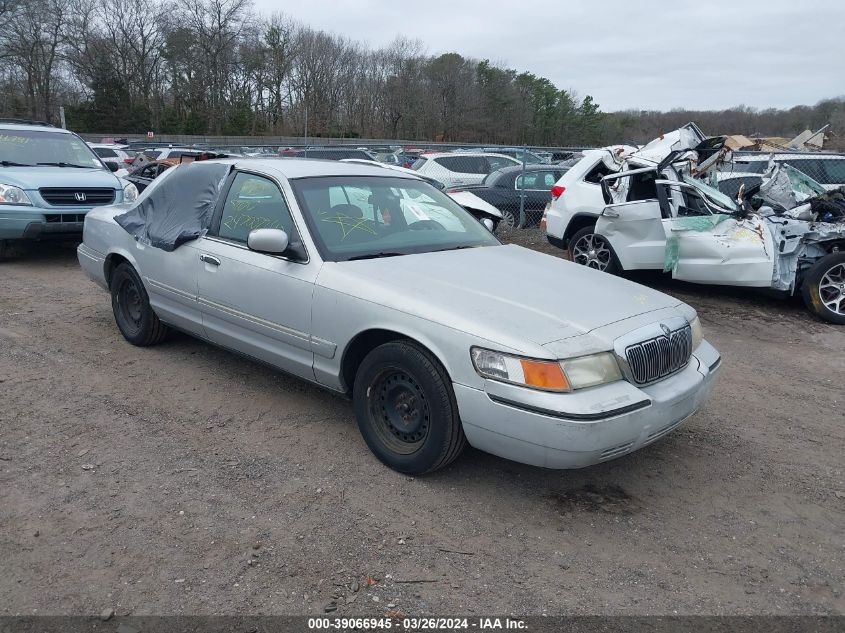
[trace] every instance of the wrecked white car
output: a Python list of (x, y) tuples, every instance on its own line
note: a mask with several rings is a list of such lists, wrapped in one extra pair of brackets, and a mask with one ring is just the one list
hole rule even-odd
[[(671, 273), (673, 278), (694, 283), (771, 289), (789, 295), (800, 292), (808, 308), (822, 319), (837, 324), (845, 324), (845, 197), (842, 190), (829, 192), (803, 174), (787, 166), (774, 164), (759, 185), (749, 192), (741, 187), (738, 201), (701, 181), (685, 175), (676, 180), (664, 179), (659, 167), (610, 174), (601, 181), (606, 203), (588, 238), (575, 246), (575, 262), (608, 272), (653, 269)], [(628, 200), (625, 193), (651, 173), (655, 195), (646, 199)]]
[(632, 172), (632, 178), (616, 180), (611, 185), (617, 200), (631, 202), (656, 198), (655, 182), (657, 178), (679, 182), (684, 174), (701, 175), (719, 167), (728, 152), (724, 137), (707, 138), (693, 122), (663, 135), (640, 148), (623, 145), (585, 151), (582, 159), (568, 170), (552, 188), (552, 201), (540, 222), (551, 244), (570, 251), (570, 258), (575, 259), (580, 251), (588, 250), (596, 221), (606, 203), (602, 195), (601, 182), (604, 177), (618, 172)]

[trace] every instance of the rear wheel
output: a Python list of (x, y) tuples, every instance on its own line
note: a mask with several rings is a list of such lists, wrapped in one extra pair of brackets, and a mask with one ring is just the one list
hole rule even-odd
[(160, 321), (150, 305), (147, 293), (139, 276), (133, 267), (127, 263), (122, 263), (113, 271), (110, 282), (110, 289), (115, 320), (121, 333), (127, 341), (137, 346), (150, 346), (162, 342), (166, 337), (169, 330), (167, 326)]
[(409, 474), (423, 474), (445, 467), (459, 455), (466, 444), (450, 379), (441, 365), (429, 352), (410, 342), (396, 341), (379, 346), (367, 355), (357, 371), (353, 391), (353, 403), (360, 432), (371, 451), (385, 464), (397, 471)]
[(616, 274), (621, 271), (621, 267), (614, 253), (610, 244), (604, 236), (595, 233), (595, 226), (589, 226), (581, 229), (574, 234), (569, 242), (569, 253), (572, 261), (600, 271)]
[(836, 324), (845, 325), (845, 252), (836, 252), (828, 255), (819, 260), (810, 270), (804, 280), (802, 287), (802, 296), (808, 309), (822, 319)]

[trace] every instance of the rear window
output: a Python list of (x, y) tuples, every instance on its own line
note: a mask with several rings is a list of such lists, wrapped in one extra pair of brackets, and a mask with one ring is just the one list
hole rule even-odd
[(93, 150), (99, 157), (104, 158), (110, 158), (117, 157), (117, 153), (113, 150), (108, 148), (100, 148), (94, 147)]
[(821, 184), (836, 184), (845, 183), (845, 159), (791, 159), (780, 161), (800, 171)]
[(411, 166), (411, 169), (416, 170), (420, 169), (426, 163), (428, 159), (423, 157), (419, 157)]
[(373, 160), (373, 156), (362, 150), (328, 149), (311, 149), (298, 151), (296, 156), (310, 158), (330, 160), (356, 159)]
[(765, 172), (768, 166), (768, 161), (764, 160), (756, 161), (748, 161), (734, 160), (731, 168), (725, 171), (756, 173), (761, 174)]
[(453, 156), (448, 157), (441, 157), (434, 161), (451, 172), (487, 175), (491, 170), (486, 158), (477, 156)]

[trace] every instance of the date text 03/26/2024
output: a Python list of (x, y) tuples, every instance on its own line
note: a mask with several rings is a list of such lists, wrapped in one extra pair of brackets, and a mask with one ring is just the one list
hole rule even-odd
[(527, 631), (527, 622), (518, 619), (491, 617), (465, 618), (408, 617), (400, 618), (308, 618), (308, 629), (313, 631), (324, 630), (387, 630), (394, 629), (402, 631), (473, 630), (516, 630)]

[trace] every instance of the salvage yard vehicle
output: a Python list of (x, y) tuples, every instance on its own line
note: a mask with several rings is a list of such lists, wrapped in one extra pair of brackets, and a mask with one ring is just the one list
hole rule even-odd
[[(140, 347), (162, 343), (171, 327), (236, 351), (351, 398), (359, 428), (369, 448), (383, 463), (403, 473), (425, 473), (444, 467), (467, 445), (516, 461), (552, 468), (577, 468), (613, 459), (659, 440), (700, 409), (714, 385), (722, 359), (704, 338), (695, 310), (672, 297), (627, 281), (514, 245), (504, 245), (452, 199), (415, 176), (364, 165), (310, 160), (228, 160), (179, 164), (157, 179), (135, 203), (98, 209), (87, 217), (78, 256), (83, 272), (110, 293), (115, 320), (125, 340)], [(440, 207), (437, 219), (404, 200), (426, 196)]]
[[(654, 198), (623, 202), (611, 189), (610, 182), (643, 176), (644, 169), (607, 175), (602, 181), (606, 206), (597, 220), (589, 241), (574, 244), (574, 262), (611, 273), (634, 270), (660, 270), (671, 273), (674, 279), (695, 283), (769, 289), (788, 295), (800, 293), (808, 309), (822, 319), (837, 324), (845, 324), (845, 190), (830, 192), (789, 166), (772, 163), (772, 170), (747, 194), (740, 189), (740, 202), (697, 179), (682, 175), (681, 181), (655, 179)], [(749, 197), (758, 191), (763, 197), (752, 207)]]
[(724, 147), (725, 137), (707, 138), (694, 123), (688, 123), (680, 128), (659, 137), (640, 148), (622, 145), (584, 151), (581, 160), (569, 168), (552, 189), (552, 201), (541, 221), (551, 244), (563, 249), (568, 249), (572, 259), (576, 250), (590, 249), (590, 244), (598, 239), (594, 237), (593, 227), (605, 204), (601, 187), (602, 178), (613, 173), (641, 169), (637, 178), (618, 180), (617, 184), (627, 187), (621, 193), (621, 200), (630, 202), (655, 198), (654, 180), (659, 177), (680, 182), (683, 173), (689, 174), (694, 166), (698, 175), (716, 170), (720, 165), (718, 159), (727, 151)]
[(521, 164), (513, 158), (501, 154), (467, 151), (441, 153), (435, 152), (422, 154), (412, 166), (413, 170), (417, 171), (422, 175), (436, 179), (448, 187), (472, 184), (480, 184), (488, 174), (505, 167)]
[(505, 167), (489, 174), (481, 184), (457, 186), (448, 189), (447, 193), (452, 194), (460, 192), (466, 192), (478, 197), (492, 205), (501, 212), (503, 224), (509, 227), (516, 227), (519, 221), (521, 198), (524, 198), (524, 207), (528, 226), (537, 224), (545, 208), (552, 198), (551, 189), (567, 170), (559, 165), (535, 164), (533, 165)]
[(137, 195), (135, 186), (119, 179), (111, 171), (81, 138), (72, 132), (43, 123), (31, 122), (2, 122), (0, 126), (0, 261), (4, 258), (12, 244), (38, 240), (64, 240), (77, 238), (82, 234), (84, 216), (92, 209), (102, 205), (134, 200)]

